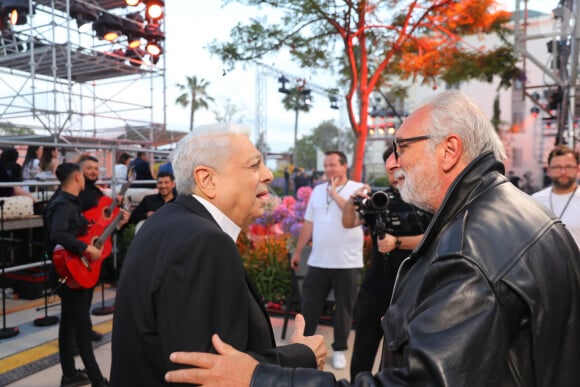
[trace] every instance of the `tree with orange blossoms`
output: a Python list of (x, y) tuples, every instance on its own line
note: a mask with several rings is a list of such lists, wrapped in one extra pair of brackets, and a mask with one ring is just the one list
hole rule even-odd
[[(507, 86), (520, 72), (516, 66), (517, 59), (505, 36), (510, 32), (505, 26), (511, 15), (499, 9), (495, 0), (364, 0), (360, 1), (338, 0), (225, 0), (224, 5), (234, 2), (249, 6), (255, 6), (266, 15), (281, 15), (281, 19), (269, 24), (265, 16), (251, 19), (247, 24), (239, 24), (231, 30), (231, 42), (211, 42), (208, 49), (232, 67), (238, 62), (259, 60), (270, 53), (288, 53), (303, 68), (337, 70), (346, 80), (345, 99), (350, 123), (356, 138), (352, 169), (352, 178), (360, 181), (368, 128), (369, 98), (373, 91), (379, 91), (381, 87), (391, 87), (395, 81), (410, 79), (432, 84), (442, 81), (451, 84), (470, 79), (490, 81), (496, 76), (500, 76), (500, 86)], [(475, 47), (464, 42), (462, 37), (476, 34), (498, 34), (501, 44), (496, 47)]]

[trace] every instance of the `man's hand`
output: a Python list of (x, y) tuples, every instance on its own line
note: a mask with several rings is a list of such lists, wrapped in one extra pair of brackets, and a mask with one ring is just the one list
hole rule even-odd
[(299, 250), (295, 250), (291, 258), (290, 265), (291, 269), (296, 270), (298, 269), (301, 256), (301, 254), (297, 251)]
[(379, 252), (384, 253), (389, 253), (395, 249), (396, 247), (396, 242), (397, 238), (394, 236), (389, 234), (385, 234), (383, 238), (377, 238), (377, 248)]
[(122, 215), (120, 220), (117, 226), (117, 229), (121, 229), (125, 224), (127, 224), (130, 218), (130, 213), (127, 211), (123, 209), (120, 210)]
[(170, 360), (175, 363), (193, 366), (199, 368), (193, 368), (170, 371), (166, 373), (165, 378), (166, 382), (198, 384), (202, 386), (238, 387), (249, 386), (254, 371), (258, 363), (255, 359), (248, 355), (235, 349), (221, 340), (217, 334), (212, 335), (212, 343), (219, 355), (200, 352), (175, 352), (170, 355)]
[(323, 370), (326, 360), (327, 355), (327, 351), (323, 336), (322, 335), (304, 336), (305, 324), (304, 318), (301, 314), (297, 314), (295, 318), (295, 325), (294, 332), (291, 337), (289, 341), (292, 343), (298, 343), (303, 344), (309, 347), (313, 352), (316, 358), (317, 366), (318, 370)]
[(84, 256), (88, 256), (91, 260), (96, 260), (100, 258), (102, 253), (102, 249), (100, 249), (93, 245), (88, 245), (84, 252), (83, 253)]

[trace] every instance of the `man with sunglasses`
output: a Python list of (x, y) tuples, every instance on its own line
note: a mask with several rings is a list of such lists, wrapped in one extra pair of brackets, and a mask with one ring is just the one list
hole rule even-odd
[(578, 174), (578, 167), (580, 156), (577, 151), (565, 145), (558, 145), (549, 153), (547, 162), (548, 164), (547, 173), (552, 182), (551, 186), (537, 192), (532, 195), (536, 200), (547, 207), (558, 216), (566, 226), (574, 238), (578, 246), (580, 246), (580, 193), (577, 182)]
[[(359, 373), (353, 384), (358, 386), (577, 386), (580, 376), (580, 253), (568, 230), (553, 213), (510, 183), (504, 175), (502, 160), (505, 156), (503, 145), (490, 122), (473, 101), (457, 90), (448, 90), (427, 100), (405, 120), (396, 135), (395, 143), (399, 166), (395, 174), (403, 200), (435, 214), (421, 242), (400, 266), (390, 306), (382, 320), (385, 353), (380, 370), (375, 376), (367, 372)], [(332, 374), (311, 370), (291, 369), (260, 363), (235, 350), (215, 336), (212, 341), (219, 355), (203, 353), (173, 353), (170, 360), (200, 367), (168, 373), (165, 380), (213, 385), (260, 386), (347, 386), (347, 381), (336, 382)]]

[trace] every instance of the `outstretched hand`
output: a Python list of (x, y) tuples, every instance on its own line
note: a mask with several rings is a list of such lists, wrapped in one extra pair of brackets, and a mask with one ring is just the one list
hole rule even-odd
[(301, 314), (297, 314), (295, 318), (295, 326), (294, 331), (290, 339), (290, 343), (298, 343), (303, 344), (309, 347), (313, 352), (315, 356), (318, 370), (323, 370), (326, 360), (327, 355), (327, 351), (323, 336), (322, 335), (304, 336), (305, 324), (304, 318)]
[(212, 343), (218, 354), (212, 354), (200, 352), (175, 352), (170, 355), (170, 360), (175, 363), (193, 366), (198, 368), (181, 369), (167, 372), (164, 379), (168, 382), (196, 384), (209, 387), (217, 386), (226, 387), (237, 387), (250, 386), (251, 378), (254, 371), (258, 363), (255, 359), (248, 355), (237, 350), (228, 344), (224, 343), (216, 333), (212, 337)]

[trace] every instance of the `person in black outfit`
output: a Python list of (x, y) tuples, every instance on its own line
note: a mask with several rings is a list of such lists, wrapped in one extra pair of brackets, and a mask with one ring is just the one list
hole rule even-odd
[[(137, 157), (131, 162), (130, 166), (133, 170), (135, 174), (135, 180), (155, 180), (151, 172), (149, 161), (146, 152), (137, 152)], [(138, 188), (155, 188), (155, 183), (135, 183), (131, 186)]]
[[(85, 188), (78, 194), (82, 212), (89, 210), (98, 206), (99, 204), (100, 198), (104, 196), (103, 191), (95, 185), (99, 177), (99, 172), (98, 159), (93, 156), (85, 154), (79, 160), (79, 165), (85, 180)], [(99, 341), (103, 338), (102, 334), (92, 329), (91, 330), (91, 339), (94, 341)], [(129, 215), (127, 212), (122, 210), (124, 216), (118, 226), (119, 230), (128, 221)], [(92, 302), (94, 288), (90, 288), (90, 296), (88, 300), (89, 304), (88, 303), (89, 309)]]
[(129, 223), (136, 224), (143, 220), (145, 220), (166, 203), (174, 201), (176, 196), (175, 193), (175, 179), (172, 173), (168, 172), (158, 172), (157, 185), (158, 192), (159, 193), (145, 196), (133, 211), (129, 219)]
[(17, 150), (13, 146), (8, 148), (4, 148), (0, 157), (5, 167), (9, 177), (9, 181), (14, 181), (18, 182), (23, 180), (22, 177), (22, 167), (17, 162), (19, 155)]
[[(409, 204), (403, 202), (397, 190), (397, 181), (394, 177), (394, 172), (397, 167), (391, 147), (382, 154), (391, 187), (385, 191), (389, 200), (387, 208), (389, 219), (393, 220), (390, 228), (383, 238), (378, 237), (377, 222), (378, 217), (375, 211), (366, 211), (358, 209), (353, 203), (353, 199), (347, 201), (343, 210), (343, 226), (347, 228), (359, 225), (363, 222), (369, 227), (372, 241), (371, 264), (360, 287), (355, 308), (356, 331), (350, 369), (352, 383), (358, 373), (364, 371), (371, 371), (383, 334), (381, 319), (389, 305), (398, 269), (402, 261), (410, 255), (411, 251), (420, 241), (432, 218), (432, 215)], [(371, 188), (366, 186), (353, 194), (369, 200), (367, 194)], [(362, 217), (357, 216), (357, 211)]]
[[(53, 285), (61, 299), (61, 316), (59, 330), (59, 356), (63, 375), (61, 381), (61, 386), (80, 386), (90, 382), (93, 387), (108, 386), (108, 381), (103, 377), (95, 358), (90, 338), (91, 322), (89, 308), (90, 289), (73, 289), (67, 286), (66, 282), (58, 281), (56, 272), (52, 264), (50, 277)], [(61, 188), (48, 205), (46, 212), (46, 217), (50, 239), (50, 252), (57, 245), (61, 245), (67, 251), (76, 255), (83, 255), (89, 258), (96, 259), (100, 257), (102, 251), (93, 245), (88, 245), (76, 238), (87, 230), (88, 222), (81, 214), (81, 205), (78, 195), (85, 186), (85, 179), (78, 165), (71, 163), (65, 163), (57, 166), (56, 175), (61, 184)], [(86, 371), (77, 370), (75, 366), (74, 355), (75, 344)]]

